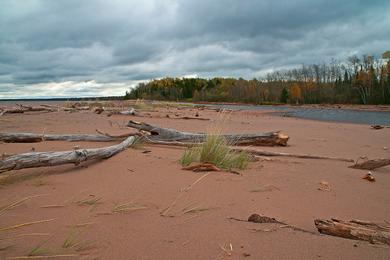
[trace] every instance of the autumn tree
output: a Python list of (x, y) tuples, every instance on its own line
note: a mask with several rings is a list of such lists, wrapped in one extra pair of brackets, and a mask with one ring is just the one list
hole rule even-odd
[(299, 103), (302, 98), (301, 89), (298, 83), (294, 83), (291, 88), (290, 91), (290, 101), (296, 104), (300, 104)]

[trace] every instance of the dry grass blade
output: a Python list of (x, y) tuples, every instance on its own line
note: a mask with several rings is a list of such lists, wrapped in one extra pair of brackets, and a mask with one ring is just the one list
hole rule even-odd
[(5, 251), (15, 246), (15, 244), (11, 244), (13, 245), (8, 245), (0, 247), (0, 251)]
[(215, 207), (202, 207), (201, 205), (191, 204), (190, 205), (186, 207), (182, 210), (183, 214), (194, 213), (196, 213), (210, 210), (215, 209), (217, 208)]
[(10, 257), (4, 258), (7, 260), (27, 259), (44, 259), (57, 258), (74, 257), (79, 257), (79, 255), (73, 254), (65, 254), (61, 255), (51, 255), (33, 256), (22, 256)]
[(71, 231), (67, 238), (64, 241), (62, 247), (65, 248), (70, 248), (74, 246), (78, 243), (78, 238), (80, 234), (80, 231), (73, 231), (75, 230)]
[(88, 198), (78, 201), (77, 202), (78, 205), (87, 205), (91, 206), (101, 203), (102, 198), (100, 197), (101, 198), (96, 198), (92, 197), (94, 198)]
[(97, 222), (85, 222), (87, 223), (82, 223), (73, 225), (72, 227), (77, 227), (75, 228), (80, 227), (84, 227), (92, 225), (96, 223)]
[(186, 192), (190, 190), (194, 186), (198, 183), (204, 178), (208, 176), (210, 173), (210, 172), (206, 174), (205, 174), (199, 178), (194, 182), (186, 188), (182, 190)]
[(48, 233), (26, 233), (28, 234), (23, 234), (17, 235), (13, 237), (4, 238), (0, 238), (0, 242), (2, 240), (8, 240), (15, 239), (23, 237), (34, 236), (48, 236), (52, 234)]
[(219, 244), (220, 249), (224, 252), (229, 256), (232, 256), (233, 251), (233, 247), (231, 243), (230, 242), (228, 246), (222, 245), (224, 246), (220, 245)]
[(3, 231), (11, 230), (14, 229), (23, 227), (32, 225), (36, 224), (49, 222), (55, 220), (55, 218), (51, 219), (49, 219), (36, 221), (23, 223), (7, 227), (1, 228), (0, 227), (0, 232)]
[(7, 210), (14, 208), (31, 199), (34, 198), (47, 195), (48, 194), (40, 194), (42, 195), (38, 195), (28, 196), (19, 200), (8, 205), (2, 207), (0, 211), (0, 216), (4, 214)]
[(167, 216), (168, 212), (175, 206), (177, 202), (183, 195), (184, 194), (183, 191), (186, 192), (190, 190), (198, 183), (204, 178), (208, 176), (211, 173), (206, 173), (208, 174), (205, 174), (199, 178), (197, 180), (187, 187), (183, 189), (181, 189), (179, 194), (178, 195), (169, 206), (162, 211), (160, 213), (161, 216)]
[(121, 213), (133, 211), (138, 210), (147, 209), (147, 207), (140, 205), (138, 205), (132, 202), (130, 202), (128, 203), (122, 204), (115, 206), (112, 210), (113, 213)]
[(42, 208), (56, 208), (63, 207), (66, 205), (59, 205), (61, 204), (56, 205), (58, 204), (54, 204), (52, 205), (46, 205), (39, 207)]
[(184, 193), (181, 193), (181, 191), (178, 195), (168, 207), (162, 211), (160, 213), (161, 216), (169, 216), (167, 215), (170, 210), (175, 206), (178, 200), (182, 197)]
[(41, 247), (44, 245), (42, 244), (40, 245), (39, 245), (33, 248), (28, 254), (28, 256), (31, 256), (42, 255), (48, 252), (47, 251), (47, 250)]
[(74, 246), (75, 250), (75, 251), (79, 252), (89, 250), (97, 247), (95, 242), (93, 241), (84, 241), (79, 243)]
[(279, 188), (273, 185), (265, 185), (251, 190), (249, 191), (255, 193), (258, 192), (264, 192), (269, 191), (280, 190)]

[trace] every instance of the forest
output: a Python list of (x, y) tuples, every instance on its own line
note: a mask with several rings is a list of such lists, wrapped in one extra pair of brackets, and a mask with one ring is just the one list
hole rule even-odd
[(386, 51), (378, 58), (371, 55), (353, 56), (342, 62), (333, 59), (330, 63), (303, 65), (298, 68), (282, 70), (269, 73), (262, 78), (248, 80), (241, 78), (227, 78), (217, 77), (208, 79), (202, 78), (171, 78), (155, 79), (145, 83), (140, 83), (134, 88), (127, 92), (124, 99), (144, 99), (178, 101), (238, 102), (242, 103), (267, 104), (287, 103), (296, 104), (317, 104), (321, 103), (338, 104), (390, 104), (390, 51)]

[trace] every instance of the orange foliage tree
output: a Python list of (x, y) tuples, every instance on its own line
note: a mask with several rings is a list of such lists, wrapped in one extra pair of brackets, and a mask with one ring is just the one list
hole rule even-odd
[(298, 83), (294, 83), (291, 88), (290, 91), (290, 98), (291, 102), (295, 102), (296, 104), (300, 104), (299, 103), (302, 98), (301, 89)]

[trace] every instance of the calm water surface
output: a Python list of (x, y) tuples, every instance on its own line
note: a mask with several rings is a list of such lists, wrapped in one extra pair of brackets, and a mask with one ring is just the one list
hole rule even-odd
[[(281, 116), (295, 117), (315, 120), (326, 121), (343, 122), (374, 125), (375, 124), (390, 126), (390, 112), (384, 111), (366, 111), (346, 109), (326, 108), (290, 107), (292, 106), (276, 106), (254, 105), (236, 105), (214, 104), (207, 104), (207, 106), (230, 109), (233, 110), (255, 110), (272, 111)], [(0, 105), (7, 105), (18, 103), (49, 103), (47, 102), (60, 103), (64, 101), (46, 101), (38, 100), (36, 101), (0, 101)]]
[(214, 105), (214, 104), (210, 106), (235, 110), (256, 110), (277, 111), (274, 113), (284, 116), (294, 117), (317, 120), (323, 121), (346, 122), (351, 123), (366, 124), (375, 125), (373, 124), (385, 125), (390, 126), (390, 112), (384, 111), (366, 111), (346, 109), (326, 108), (314, 108), (300, 107), (278, 106), (265, 106), (259, 105), (255, 106), (249, 105)]

